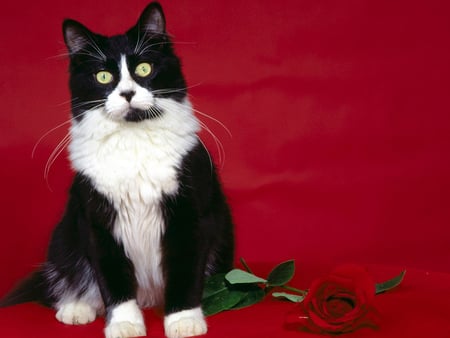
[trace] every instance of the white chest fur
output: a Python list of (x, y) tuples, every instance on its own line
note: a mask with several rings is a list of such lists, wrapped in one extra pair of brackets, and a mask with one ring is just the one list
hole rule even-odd
[(158, 103), (165, 111), (162, 117), (152, 120), (147, 120), (135, 123), (117, 121), (107, 118), (102, 108), (88, 112), (81, 121), (73, 124), (71, 130), (72, 141), (69, 147), (70, 157), (75, 170), (89, 177), (98, 191), (106, 196), (113, 204), (117, 213), (113, 236), (123, 244), (126, 254), (134, 264), (136, 278), (139, 286), (138, 301), (142, 306), (150, 306), (160, 302), (164, 283), (160, 266), (161, 260), (160, 242), (164, 229), (164, 222), (160, 208), (162, 196), (174, 194), (178, 191), (177, 171), (186, 153), (192, 149), (197, 142), (198, 122), (193, 115), (188, 101), (181, 105), (168, 99), (160, 99)]

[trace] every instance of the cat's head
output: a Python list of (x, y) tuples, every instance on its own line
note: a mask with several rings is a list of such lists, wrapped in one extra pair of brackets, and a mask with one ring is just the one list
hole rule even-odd
[(135, 26), (122, 35), (108, 37), (94, 33), (81, 24), (73, 20), (65, 20), (63, 24), (64, 39), (69, 52), (70, 60), (70, 87), (72, 95), (72, 111), (75, 118), (79, 120), (92, 109), (102, 108), (106, 116), (114, 120), (136, 122), (143, 120), (159, 118), (165, 112), (158, 104), (159, 99), (168, 98), (181, 103), (186, 96), (186, 85), (181, 70), (180, 61), (174, 53), (172, 44), (166, 32), (164, 15), (161, 6), (157, 3), (151, 3), (144, 10)]

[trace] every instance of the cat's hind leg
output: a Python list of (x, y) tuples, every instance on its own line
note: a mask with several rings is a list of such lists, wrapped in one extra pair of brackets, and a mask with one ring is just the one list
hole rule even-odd
[(97, 311), (94, 307), (87, 303), (79, 300), (65, 303), (58, 306), (57, 310), (56, 317), (59, 321), (65, 324), (72, 325), (80, 325), (87, 324), (95, 320)]
[(55, 307), (57, 311), (56, 316), (57, 320), (65, 324), (72, 325), (80, 325), (87, 324), (94, 321), (97, 315), (104, 312), (104, 305), (97, 285), (90, 283), (85, 292), (80, 295), (74, 291), (61, 294), (61, 296)]
[(78, 268), (73, 270), (79, 273), (70, 275), (68, 271), (57, 267), (57, 265), (49, 262), (45, 263), (45, 270), (44, 275), (49, 285), (48, 292), (52, 301), (52, 306), (56, 311), (56, 319), (64, 324), (73, 325), (80, 325), (87, 324), (95, 320), (96, 316), (103, 312), (104, 307), (99, 288), (92, 275), (92, 271), (87, 263), (80, 259), (76, 265)]

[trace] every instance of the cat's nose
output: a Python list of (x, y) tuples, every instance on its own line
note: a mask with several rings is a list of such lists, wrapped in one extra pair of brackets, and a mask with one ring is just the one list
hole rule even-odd
[(135, 94), (135, 91), (124, 91), (120, 93), (121, 96), (125, 98), (128, 102), (130, 102)]

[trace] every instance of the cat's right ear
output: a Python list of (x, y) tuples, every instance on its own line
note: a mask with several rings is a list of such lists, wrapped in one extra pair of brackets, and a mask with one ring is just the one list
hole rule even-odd
[(63, 30), (64, 40), (67, 47), (70, 55), (78, 53), (92, 43), (92, 33), (84, 26), (80, 23), (74, 20), (66, 19), (63, 23)]

